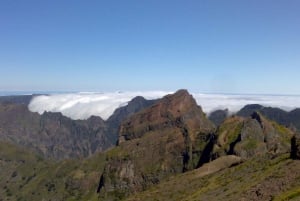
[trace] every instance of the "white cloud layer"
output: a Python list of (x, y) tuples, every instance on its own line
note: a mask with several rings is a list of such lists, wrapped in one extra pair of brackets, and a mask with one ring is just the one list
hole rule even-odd
[[(46, 111), (56, 112), (60, 112), (64, 115), (73, 119), (87, 119), (92, 115), (99, 116), (106, 120), (118, 107), (126, 105), (131, 99), (137, 96), (142, 96), (148, 99), (153, 99), (160, 98), (172, 92), (158, 91), (151, 91), (149, 92), (138, 92), (94, 93), (77, 93), (61, 94), (43, 95), (33, 98), (28, 107), (30, 111), (37, 112), (41, 114)], [(192, 93), (197, 102), (202, 108), (204, 112), (209, 113), (217, 109), (224, 109), (228, 108), (230, 112), (236, 112), (244, 106), (248, 104), (260, 104), (266, 106), (278, 107), (288, 111), (296, 108), (300, 108), (300, 96), (288, 96), (278, 95), (274, 96), (270, 95), (236, 95), (208, 94)]]
[(133, 98), (140, 95), (147, 99), (154, 99), (159, 98), (163, 96), (169, 92), (155, 91), (151, 92), (131, 92), (99, 93), (78, 93), (60, 94), (44, 95), (38, 96), (33, 98), (29, 105), (29, 110), (33, 112), (37, 112), (41, 114), (45, 111), (60, 112), (64, 115), (73, 119), (87, 119), (92, 115), (99, 116), (105, 120), (109, 118), (109, 117), (114, 111), (116, 109), (127, 104)]

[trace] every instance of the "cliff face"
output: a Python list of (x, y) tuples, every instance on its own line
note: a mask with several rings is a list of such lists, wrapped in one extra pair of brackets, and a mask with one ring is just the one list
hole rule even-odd
[(100, 187), (100, 192), (126, 194), (142, 190), (153, 184), (159, 183), (162, 179), (177, 173), (192, 169), (198, 166), (203, 151), (208, 143), (209, 136), (214, 130), (214, 126), (206, 117), (191, 95), (185, 90), (179, 90), (174, 94), (166, 96), (150, 107), (143, 110), (131, 116), (120, 125), (119, 146), (108, 153), (107, 162), (102, 178), (103, 182)]
[(46, 157), (59, 159), (68, 158), (76, 158), (88, 156), (98, 151), (102, 151), (111, 146), (111, 143), (105, 134), (106, 130), (105, 122), (99, 117), (92, 117), (87, 120), (79, 120), (75, 121), (68, 118), (59, 113), (46, 112), (40, 116), (38, 113), (33, 113), (28, 110), (26, 105), (10, 104), (0, 104), (0, 139), (6, 141), (24, 146), (34, 150)]
[(166, 96), (161, 100), (155, 104), (151, 107), (144, 110), (126, 120), (121, 124), (120, 131), (119, 143), (129, 140), (142, 137), (146, 133), (150, 131), (155, 131), (174, 127), (181, 128), (185, 127), (194, 136), (190, 136), (195, 138), (194, 134), (198, 132), (208, 133), (212, 130), (213, 125), (205, 116), (200, 106), (197, 105), (193, 97), (185, 90), (178, 90), (175, 94)]
[(133, 98), (127, 105), (116, 109), (109, 119), (106, 122), (108, 126), (108, 131), (109, 135), (108, 136), (115, 145), (118, 141), (120, 126), (123, 120), (124, 120), (131, 115), (154, 104), (158, 100), (147, 100), (140, 96), (136, 96), (138, 97)]

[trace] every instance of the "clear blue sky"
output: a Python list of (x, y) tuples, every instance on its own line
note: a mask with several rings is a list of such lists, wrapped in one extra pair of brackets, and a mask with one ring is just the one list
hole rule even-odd
[(0, 90), (21, 90), (104, 91), (127, 90), (175, 90), (179, 88), (185, 88), (195, 92), (294, 94), (300, 94), (300, 0), (197, 0), (193, 1), (173, 0), (93, 0), (84, 1), (80, 0), (25, 0), (1, 0), (0, 5), (0, 67), (1, 73)]

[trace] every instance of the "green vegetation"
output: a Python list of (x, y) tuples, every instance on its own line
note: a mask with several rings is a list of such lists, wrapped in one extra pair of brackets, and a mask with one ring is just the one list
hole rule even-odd
[(241, 133), (241, 131), (243, 127), (243, 119), (238, 117), (233, 117), (224, 121), (222, 125), (219, 128), (217, 132), (218, 134), (218, 144), (222, 149), (220, 150), (215, 148), (214, 151), (214, 152), (220, 154), (218, 155), (223, 155), (222, 151), (223, 152), (227, 153), (230, 149), (230, 145), (236, 141)]
[(260, 143), (256, 140), (251, 138), (246, 141), (245, 142), (244, 147), (243, 148), (247, 150), (253, 150), (257, 148), (258, 147), (258, 143)]
[(292, 130), (290, 130), (284, 126), (277, 123), (273, 121), (272, 120), (272, 125), (279, 134), (280, 134), (280, 138), (281, 138), (280, 140), (288, 144), (290, 144), (290, 141), (293, 135), (294, 134), (290, 131)]
[[(235, 144), (235, 149), (249, 152), (253, 158), (246, 160), (241, 164), (235, 163), (233, 167), (222, 169), (227, 160), (216, 163), (205, 164), (200, 168), (182, 174), (182, 151), (188, 151), (190, 158), (188, 166), (194, 168), (197, 164), (207, 142), (201, 138), (201, 133), (197, 135), (193, 142), (184, 138), (180, 129), (172, 129), (167, 127), (156, 132), (150, 131), (141, 138), (133, 139), (101, 154), (96, 154), (89, 158), (78, 160), (68, 160), (56, 161), (46, 160), (40, 156), (24, 149), (4, 142), (0, 142), (0, 200), (35, 201), (44, 200), (52, 201), (56, 200), (77, 201), (85, 200), (94, 201), (99, 200), (108, 201), (115, 201), (119, 200), (134, 201), (142, 200), (147, 201), (159, 200), (168, 201), (238, 200), (242, 198), (256, 200), (266, 200), (265, 198), (276, 200), (296, 200), (300, 198), (300, 161), (289, 159), (289, 154), (273, 154), (262, 151), (257, 155), (252, 153), (264, 148), (265, 142), (250, 138)], [(230, 146), (237, 141), (244, 125), (244, 118), (232, 117), (225, 121), (218, 130), (218, 138), (215, 153), (228, 153)], [(288, 129), (274, 122), (266, 124), (268, 131), (285, 143), (289, 145), (292, 132)], [(104, 171), (105, 187), (101, 194), (96, 193), (101, 175)], [(134, 186), (137, 182), (141, 186)], [(135, 194), (129, 196), (130, 192)]]
[(228, 128), (228, 139), (226, 144), (225, 147), (228, 147), (231, 143), (235, 141), (241, 133), (242, 127), (243, 127), (243, 123), (242, 122), (238, 122), (231, 128), (232, 129)]
[(0, 195), (2, 195), (4, 200), (16, 200), (20, 201), (25, 200), (39, 201), (44, 199), (49, 200), (98, 200), (96, 192), (100, 176), (104, 166), (105, 158), (104, 154), (97, 154), (87, 159), (81, 160), (68, 160), (57, 162), (42, 159), (41, 157), (26, 150), (4, 142), (0, 142)]
[[(195, 170), (179, 175), (173, 177), (155, 186), (148, 190), (130, 197), (125, 201), (135, 201), (139, 200), (148, 201), (153, 200), (176, 201), (227, 200), (238, 200), (243, 197), (247, 200), (250, 198), (254, 200), (256, 195), (252, 194), (253, 190), (258, 189), (260, 185), (265, 192), (261, 192), (267, 195), (273, 195), (276, 199), (274, 200), (284, 200), (288, 198), (288, 200), (300, 196), (299, 191), (299, 182), (297, 177), (288, 176), (290, 171), (293, 170), (299, 169), (300, 165), (300, 161), (293, 161), (289, 159), (289, 155), (286, 154), (272, 159), (268, 156), (264, 156), (255, 158), (237, 166), (222, 170), (214, 174), (208, 175), (203, 177), (199, 176), (199, 170)], [(285, 192), (278, 190), (276, 192), (272, 191), (268, 192), (268, 189), (272, 186), (282, 185), (281, 182), (285, 183), (283, 188), (290, 188), (294, 185), (298, 187)], [(295, 171), (295, 175), (300, 176), (300, 173)], [(257, 198), (257, 200), (265, 200), (263, 199)]]
[(299, 186), (295, 188), (287, 191), (288, 192), (285, 192), (281, 195), (280, 195), (275, 198), (274, 197), (274, 201), (280, 201), (285, 200), (283, 201), (288, 200), (293, 200), (297, 198), (298, 201), (300, 197), (300, 188)]

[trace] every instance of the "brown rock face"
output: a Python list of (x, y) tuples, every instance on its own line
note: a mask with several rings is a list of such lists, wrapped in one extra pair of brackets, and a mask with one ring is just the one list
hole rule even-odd
[(153, 184), (157, 183), (162, 179), (174, 174), (195, 168), (198, 164), (204, 149), (208, 145), (209, 134), (214, 131), (214, 126), (206, 117), (191, 95), (185, 90), (179, 90), (174, 94), (166, 96), (150, 107), (143, 110), (135, 114), (121, 124), (119, 140), (119, 146), (108, 152), (108, 161), (103, 174), (103, 181), (100, 191), (124, 194), (130, 193), (142, 190)]
[[(121, 125), (120, 132), (119, 143), (129, 140), (142, 137), (146, 133), (152, 131), (176, 127), (180, 128), (184, 127), (189, 130), (191, 134), (193, 134), (201, 132), (206, 133), (211, 131), (213, 127), (212, 123), (206, 118), (200, 106), (197, 105), (193, 97), (185, 90), (179, 90), (174, 94), (165, 96), (162, 100), (155, 104), (151, 107), (144, 110), (124, 121)], [(190, 136), (194, 138), (196, 136)]]
[(119, 134), (119, 129), (120, 125), (125, 119), (133, 114), (138, 112), (154, 104), (158, 100), (147, 100), (140, 96), (138, 96), (134, 98), (129, 102), (128, 101), (128, 105), (116, 109), (112, 115), (106, 122), (108, 126), (108, 131), (106, 131), (110, 134), (108, 136), (114, 144), (116, 144), (118, 140)]

